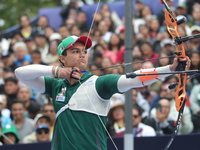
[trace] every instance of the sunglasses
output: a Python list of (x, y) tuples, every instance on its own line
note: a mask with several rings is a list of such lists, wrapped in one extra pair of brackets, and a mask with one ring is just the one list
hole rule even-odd
[(49, 133), (49, 129), (39, 129), (39, 130), (35, 132), (40, 135), (43, 133), (48, 134)]
[(140, 116), (138, 115), (133, 115), (134, 118), (138, 118)]

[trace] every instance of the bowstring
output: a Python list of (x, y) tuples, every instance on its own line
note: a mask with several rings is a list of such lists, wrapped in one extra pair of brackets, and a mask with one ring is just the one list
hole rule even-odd
[[(99, 8), (99, 3), (100, 5), (101, 0), (98, 0), (97, 6), (92, 20), (89, 30), (87, 37), (88, 37), (89, 37), (90, 37), (92, 28), (94, 23), (94, 20), (96, 16), (96, 14)], [(88, 38), (87, 39), (85, 43), (84, 48), (85, 50), (86, 44), (88, 42)]]
[(172, 143), (179, 130), (179, 129), (181, 122), (181, 121), (183, 114), (186, 101), (186, 100), (185, 98), (184, 103), (182, 106), (181, 110), (180, 110), (177, 118), (176, 125), (174, 129), (173, 133), (170, 138), (170, 139), (164, 149), (164, 150), (168, 150)]
[[(98, 117), (103, 127), (111, 140), (116, 150), (118, 150), (118, 149), (115, 143), (107, 129), (102, 120), (100, 116), (97, 112), (96, 108), (95, 107), (91, 101), (86, 91), (85, 90), (84, 88), (83, 90), (87, 97), (93, 108), (96, 113), (96, 114)], [(80, 85), (81, 85), (80, 79), (79, 81)]]
[[(87, 96), (91, 104), (99, 119), (102, 125), (106, 132), (113, 144), (116, 150), (118, 150), (118, 149), (115, 143), (107, 129), (99, 115), (96, 110), (92, 102), (91, 102), (89, 97), (85, 90), (84, 91), (84, 92)], [(88, 35), (89, 38), (91, 33), (91, 32), (94, 22), (94, 20), (96, 16), (97, 12), (99, 8), (99, 3), (100, 5), (101, 0), (98, 0), (97, 6), (92, 20), (92, 23), (91, 23)], [(88, 37), (84, 46), (85, 49), (86, 46), (87, 41), (88, 43)], [(81, 85), (80, 79), (79, 81), (80, 85)]]

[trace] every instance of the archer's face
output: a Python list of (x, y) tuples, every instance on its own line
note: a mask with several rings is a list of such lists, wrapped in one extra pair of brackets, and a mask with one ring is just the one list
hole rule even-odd
[(76, 43), (70, 48), (66, 50), (67, 55), (65, 56), (61, 55), (61, 61), (64, 63), (65, 67), (77, 67), (81, 69), (79, 70), (85, 70), (87, 68), (88, 62), (88, 58), (87, 49), (85, 49), (85, 45), (82, 43), (78, 42)]

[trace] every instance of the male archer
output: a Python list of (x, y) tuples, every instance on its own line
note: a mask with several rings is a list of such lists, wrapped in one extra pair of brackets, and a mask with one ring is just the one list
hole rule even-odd
[[(132, 88), (145, 86), (167, 76), (168, 75), (160, 75), (154, 78), (154, 77), (149, 80), (145, 78), (145, 82), (142, 78), (137, 77), (133, 79), (129, 78), (127, 79), (125, 75), (117, 75), (111, 74), (99, 77), (94, 75), (87, 71), (88, 59), (87, 50), (92, 46), (92, 42), (90, 38), (86, 36), (77, 37), (75, 36), (69, 36), (61, 42), (57, 49), (60, 60), (62, 64), (62, 67), (58, 66), (30, 65), (18, 68), (15, 71), (16, 76), (20, 81), (41, 93), (47, 94), (52, 98), (57, 118), (55, 124), (51, 149), (54, 150), (62, 150), (66, 149), (75, 150), (79, 149), (96, 150), (98, 149), (107, 150), (107, 141), (105, 125), (107, 120), (107, 116), (110, 106), (109, 100), (114, 93), (122, 93)], [(134, 73), (147, 72), (173, 72), (179, 63), (175, 58), (173, 64), (168, 66), (137, 71)], [(187, 67), (191, 66), (189, 58), (187, 61)], [(48, 77), (53, 76), (55, 77)]]

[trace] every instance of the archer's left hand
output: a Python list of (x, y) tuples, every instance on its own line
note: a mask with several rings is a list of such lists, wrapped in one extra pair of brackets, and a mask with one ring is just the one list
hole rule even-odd
[(179, 61), (178, 58), (174, 58), (173, 64), (171, 66), (170, 64), (170, 69), (171, 71), (175, 71), (176, 67), (178, 66), (179, 62), (184, 61), (186, 61), (186, 68), (184, 69), (188, 70), (189, 69), (191, 64), (191, 59), (190, 61), (189, 57), (186, 56), (186, 58), (179, 58)]

